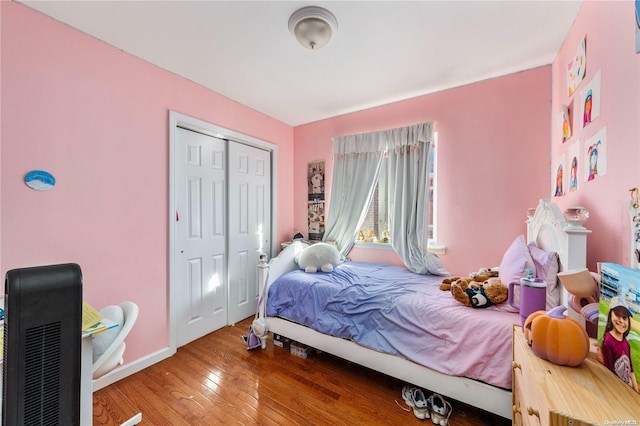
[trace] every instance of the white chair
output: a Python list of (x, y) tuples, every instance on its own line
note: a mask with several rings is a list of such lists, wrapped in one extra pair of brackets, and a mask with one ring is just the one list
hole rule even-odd
[[(106, 349), (94, 362), (92, 368), (92, 377), (95, 380), (101, 377), (123, 363), (123, 356), (126, 346), (124, 341), (135, 323), (138, 315), (138, 306), (133, 302), (127, 301), (117, 305), (122, 309), (123, 319), (123, 323), (118, 327), (116, 336)], [(118, 323), (117, 318), (104, 317)], [(106, 311), (105, 307), (101, 312)], [(109, 331), (103, 332), (108, 333)]]

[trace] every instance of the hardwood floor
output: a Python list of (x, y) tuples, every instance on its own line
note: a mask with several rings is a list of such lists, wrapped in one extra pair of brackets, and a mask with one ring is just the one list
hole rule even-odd
[[(248, 351), (240, 336), (245, 334), (253, 317), (233, 326), (228, 326), (178, 349), (176, 355), (94, 393), (93, 404), (93, 425), (118, 425), (142, 411), (142, 425), (212, 425), (216, 424), (261, 425), (345, 425), (374, 424), (378, 425), (433, 424), (430, 420), (418, 420), (408, 409), (400, 395), (404, 383), (389, 377), (323, 353), (313, 353), (306, 359), (298, 358), (285, 349), (274, 346), (270, 338), (266, 350)], [(450, 399), (454, 411), (448, 423), (452, 426), (510, 426), (509, 421)]]

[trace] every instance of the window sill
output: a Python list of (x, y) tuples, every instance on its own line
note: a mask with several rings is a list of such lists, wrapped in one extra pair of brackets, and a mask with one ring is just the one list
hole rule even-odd
[[(390, 243), (374, 243), (370, 242), (356, 241), (354, 246), (359, 248), (374, 249), (393, 250), (393, 249)], [(444, 255), (446, 252), (446, 246), (434, 244), (430, 244), (427, 248), (428, 251), (438, 255)]]
[(362, 248), (367, 248), (367, 249), (371, 248), (376, 249), (393, 250), (393, 249), (390, 243), (374, 243), (370, 242), (356, 241), (355, 243), (355, 247)]
[(427, 248), (428, 251), (438, 255), (444, 255), (446, 251), (446, 246), (433, 244), (431, 246), (430, 244)]

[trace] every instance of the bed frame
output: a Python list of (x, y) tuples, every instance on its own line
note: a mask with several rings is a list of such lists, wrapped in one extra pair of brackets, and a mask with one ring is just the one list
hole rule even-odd
[[(404, 381), (509, 419), (512, 419), (512, 396), (511, 391), (489, 385), (472, 379), (447, 375), (420, 365), (403, 358), (371, 350), (348, 340), (323, 334), (305, 326), (276, 317), (266, 317), (269, 331), (279, 334), (344, 359)], [(586, 267), (586, 237), (591, 231), (584, 228), (569, 228), (557, 206), (553, 204), (547, 199), (542, 199), (539, 203), (534, 215), (527, 219), (527, 238), (529, 242), (535, 241), (541, 249), (558, 252), (562, 270)], [(292, 244), (282, 251), (279, 256), (267, 263), (266, 258), (262, 259), (258, 267), (260, 291), (268, 295), (268, 288), (274, 280), (285, 273), (298, 268), (294, 260), (295, 251), (301, 249), (304, 245)], [(562, 290), (562, 303), (567, 305), (566, 291)], [(260, 308), (260, 316), (264, 318), (264, 303)]]

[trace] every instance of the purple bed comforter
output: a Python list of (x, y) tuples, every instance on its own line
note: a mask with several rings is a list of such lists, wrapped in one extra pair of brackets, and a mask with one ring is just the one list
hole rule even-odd
[(299, 270), (290, 272), (277, 279), (269, 288), (266, 310), (267, 316), (278, 316), (310, 327), (322, 333), (351, 340), (365, 347), (390, 354), (402, 356), (414, 362), (446, 374), (471, 378), (506, 389), (511, 389), (512, 325), (519, 322), (519, 316), (495, 306), (483, 310), (466, 307), (453, 299), (449, 293), (438, 289), (442, 277), (415, 274), (402, 267), (362, 262), (347, 262), (337, 267), (333, 272), (312, 274)]

